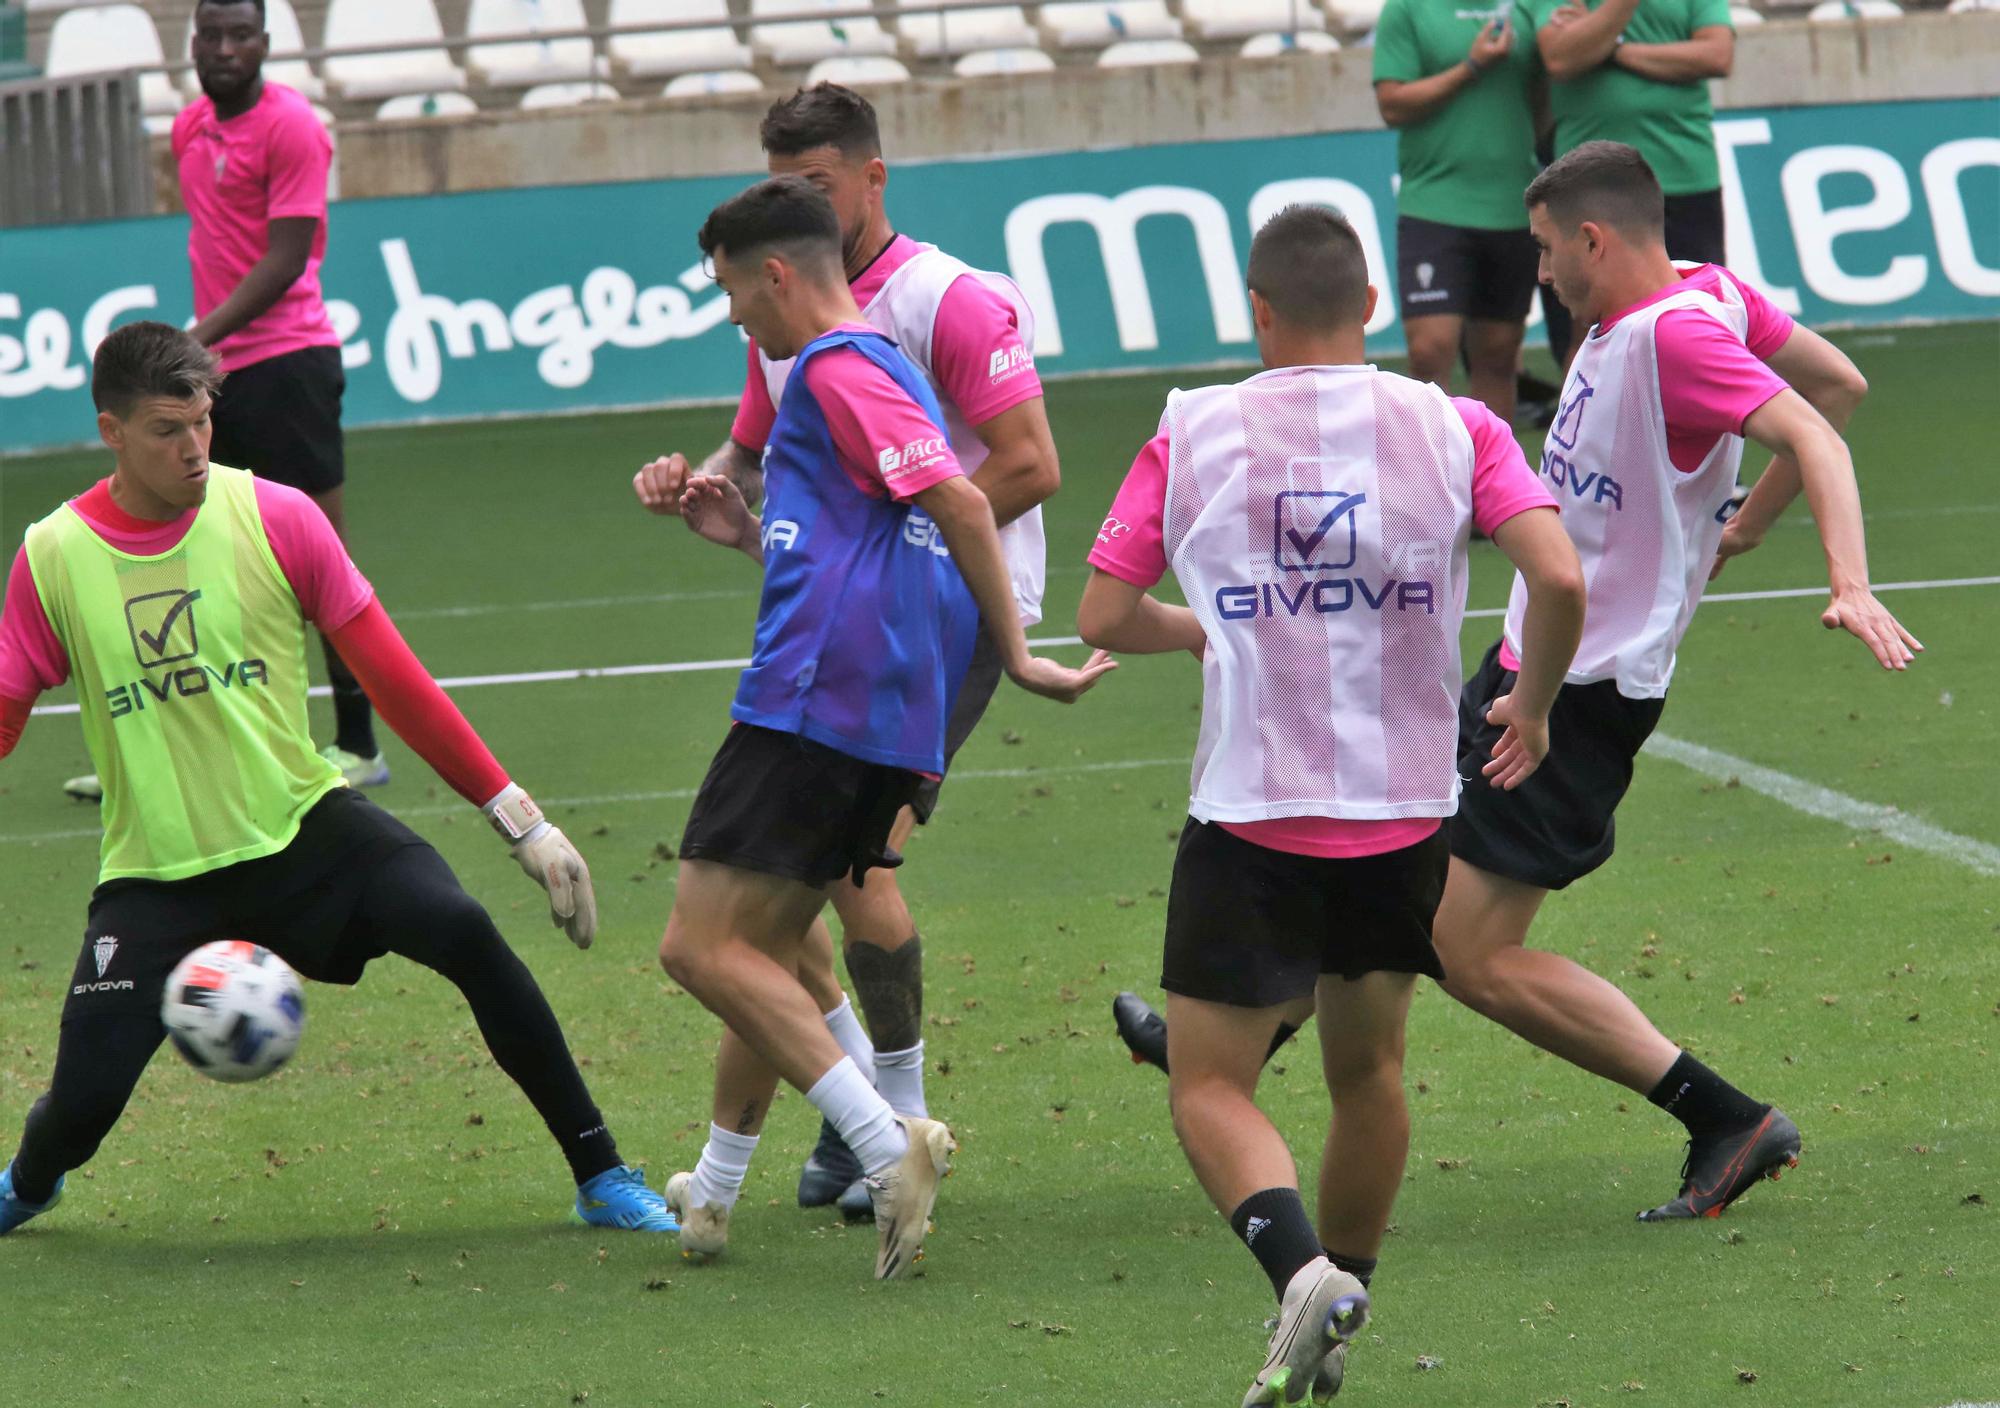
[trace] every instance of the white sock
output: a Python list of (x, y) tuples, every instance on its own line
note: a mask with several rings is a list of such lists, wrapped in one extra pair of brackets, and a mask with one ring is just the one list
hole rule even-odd
[(717, 1205), (729, 1210), (738, 1199), (760, 1136), (736, 1134), (712, 1123), (709, 1137), (692, 1176), (689, 1196), (692, 1206)]
[(906, 1116), (927, 1117), (928, 1112), (924, 1094), (924, 1043), (920, 1040), (915, 1046), (901, 1051), (875, 1053), (875, 1083), (878, 1090), (896, 1113)]
[(876, 1052), (871, 1040), (855, 1012), (851, 1000), (844, 997), (840, 1006), (825, 1015), (824, 1019), (829, 1030), (844, 1053), (851, 1058), (864, 1077), (873, 1082), (876, 1077)]
[(850, 1058), (844, 1056), (807, 1093), (807, 1099), (833, 1124), (868, 1174), (877, 1174), (895, 1165), (908, 1149), (908, 1137), (892, 1109)]

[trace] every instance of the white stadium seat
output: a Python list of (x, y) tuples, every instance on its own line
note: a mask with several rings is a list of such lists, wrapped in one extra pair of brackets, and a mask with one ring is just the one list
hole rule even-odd
[[(301, 27), (290, 0), (266, 0), (266, 32), (269, 37), (269, 53), (273, 55), (297, 54), (306, 49)], [(307, 61), (301, 59), (268, 58), (262, 69), (264, 77), (292, 88), (317, 101), (325, 96), (324, 84)], [(182, 84), (190, 99), (200, 94), (199, 80), (191, 69), (183, 75)], [(194, 15), (190, 13), (186, 31), (187, 42), (191, 45), (194, 32)], [(184, 44), (183, 53), (190, 52)]]
[[(514, 87), (590, 80), (603, 72), (603, 61), (594, 57), (590, 39), (576, 38), (503, 43), (476, 43), (467, 52), (467, 66), (474, 76), (490, 86)], [(588, 27), (581, 0), (472, 0), (465, 37), (476, 40)]]
[(381, 121), (470, 115), (479, 112), (478, 104), (464, 92), (446, 92), (406, 94), (391, 98), (381, 104), (374, 116)]
[(804, 83), (808, 86), (822, 82), (830, 82), (853, 88), (888, 85), (908, 82), (912, 76), (906, 66), (896, 59), (882, 56), (836, 57), (822, 60), (808, 71)]
[(940, 13), (907, 15), (898, 21), (898, 29), (920, 57), (961, 55), (982, 50), (1036, 46), (1037, 36), (1020, 5), (999, 5), (957, 10)]
[(581, 81), (538, 85), (523, 92), (519, 105), (522, 110), (552, 109), (596, 103), (621, 101), (621, 96), (616, 88), (602, 81)]
[(611, 38), (608, 48), (613, 62), (635, 77), (648, 77), (699, 71), (742, 70), (752, 62), (751, 50), (728, 25), (729, 0), (612, 0), (608, 22), (613, 26), (675, 21), (716, 20), (713, 27)]
[(1134, 40), (1113, 44), (1099, 54), (1095, 63), (1101, 68), (1142, 67), (1197, 63), (1200, 58), (1199, 52), (1184, 40), (1161, 39), (1157, 40)]
[(1372, 31), (1378, 23), (1384, 0), (1325, 0), (1325, 8), (1333, 27), (1348, 33), (1370, 32), (1372, 44)]
[(1734, 5), (1730, 8), (1731, 24), (1739, 29), (1764, 23), (1766, 18), (1759, 12), (1746, 6)]
[(1963, 13), (1986, 10), (2000, 10), (2000, 0), (1952, 0), (1946, 8), (1946, 13)]
[(398, 52), (326, 58), (321, 69), (323, 78), (348, 99), (382, 98), (399, 94), (462, 90), (466, 85), (465, 75), (442, 47), (444, 33), (432, 0), (396, 0), (392, 5), (376, 0), (329, 0), (325, 14), (324, 47), (331, 49), (389, 44), (406, 44), (417, 46)]
[(1337, 52), (1341, 47), (1339, 40), (1322, 31), (1306, 30), (1297, 32), (1267, 33), (1253, 36), (1244, 43), (1240, 52), (1244, 58), (1266, 58), (1294, 52), (1317, 53)]
[(1192, 36), (1207, 41), (1243, 38), (1269, 32), (1288, 33), (1322, 31), (1326, 28), (1325, 16), (1308, 0), (1183, 0), (1181, 14)]
[(762, 92), (762, 83), (753, 72), (741, 70), (709, 71), (680, 75), (669, 82), (663, 90), (662, 97), (671, 98)]
[(1052, 46), (1059, 48), (1096, 48), (1121, 42), (1180, 38), (1183, 29), (1162, 0), (1093, 0), (1089, 3), (1049, 3), (1041, 6), (1037, 20)]
[[(71, 10), (58, 17), (50, 31), (44, 67), (48, 77), (116, 71), (162, 65), (164, 57), (159, 34), (149, 13), (136, 4), (119, 4)], [(144, 73), (140, 79), (140, 97), (148, 131), (166, 131), (183, 104), (183, 96), (161, 71)]]
[(825, 58), (895, 54), (896, 42), (875, 19), (851, 18), (834, 21), (809, 18), (815, 12), (853, 8), (842, 0), (751, 0), (751, 44), (778, 64), (812, 63)]
[(965, 78), (1054, 71), (1055, 61), (1039, 48), (1019, 47), (976, 52), (960, 58), (954, 66), (955, 75)]
[(1840, 22), (1861, 19), (1893, 18), (1903, 14), (1902, 8), (1891, 0), (1824, 0), (1808, 11), (1806, 18), (1813, 22)]

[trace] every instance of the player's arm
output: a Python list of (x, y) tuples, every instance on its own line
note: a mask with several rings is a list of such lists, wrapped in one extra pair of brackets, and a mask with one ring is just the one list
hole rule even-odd
[(1004, 410), (972, 428), (989, 452), (972, 482), (989, 500), (996, 523), (1003, 527), (1046, 501), (1058, 491), (1061, 480), (1059, 459), (1047, 418), (1045, 398), (1039, 395)]
[(1610, 60), (1614, 65), (1649, 79), (1664, 83), (1690, 83), (1729, 76), (1733, 67), (1735, 32), (1728, 25), (1710, 25), (1695, 29), (1688, 40), (1663, 43), (1622, 43), (1612, 49)]
[(727, 479), (747, 506), (754, 507), (762, 498), (763, 477), (760, 453), (731, 437), (708, 456), (698, 468), (691, 468), (685, 456), (677, 453), (651, 460), (633, 477), (634, 492), (642, 506), (655, 515), (678, 516), (681, 512), (681, 502), (692, 479), (705, 476)]
[(1192, 609), (1159, 601), (1144, 588), (1096, 566), (1084, 589), (1077, 616), (1078, 632), (1087, 644), (1108, 651), (1127, 654), (1166, 653), (1185, 650), (1200, 658), (1206, 649), (1206, 635)]
[(1527, 597), (1520, 646), (1520, 667), (1512, 691), (1491, 704), (1487, 720), (1504, 726), (1503, 736), (1482, 771), (1493, 785), (1512, 790), (1537, 769), (1549, 748), (1548, 716), (1581, 639), (1587, 596), (1580, 562), (1555, 508), (1532, 508), (1507, 518), (1492, 530), (1491, 539), (1522, 575)]
[(1849, 448), (1834, 427), (1797, 392), (1785, 388), (1745, 418), (1743, 432), (1749, 438), (1796, 464), (1817, 525), (1826, 558), (1831, 598), (1820, 619), (1828, 629), (1845, 629), (1862, 640), (1886, 669), (1903, 670), (1923, 647), (1873, 595), (1869, 582), (1861, 508)]
[[(1442, 72), (1422, 78), (1403, 80), (1378, 77), (1373, 85), (1379, 114), (1386, 125), (1395, 129), (1419, 123), (1440, 110), (1463, 90), (1477, 82), (1487, 69), (1507, 56), (1514, 40), (1509, 16), (1496, 16), (1478, 32), (1465, 58)], [(1382, 69), (1380, 40), (1378, 36), (1377, 73)]]
[(227, 298), (194, 326), (191, 334), (204, 345), (211, 346), (239, 330), (269, 309), (305, 272), (320, 221), (316, 217), (290, 216), (271, 219), (268, 225), (268, 246), (264, 255), (247, 272)]
[(698, 475), (689, 479), (679, 502), (678, 511), (691, 530), (709, 541), (741, 551), (761, 566), (764, 560), (760, 517), (750, 509), (735, 481), (723, 475)]
[(33, 701), (0, 696), (0, 759), (5, 759), (15, 749), (26, 726), (32, 715)]
[(1595, 9), (1586, 11), (1575, 5), (1562, 5), (1538, 31), (1535, 40), (1551, 80), (1566, 81), (1581, 76), (1608, 61), (1617, 45), (1619, 36), (1638, 8), (1639, 0), (1606, 0)]
[[(1785, 341), (1765, 359), (1767, 365), (1817, 410), (1836, 431), (1843, 432), (1869, 390), (1862, 372), (1838, 347), (1811, 330), (1795, 323)], [(1713, 575), (1720, 572), (1727, 558), (1755, 549), (1802, 488), (1798, 467), (1787, 455), (1774, 456), (1739, 510), (1726, 525)]]
[(55, 635), (41, 603), (24, 548), (18, 551), (8, 576), (4, 605), (0, 607), (0, 760), (12, 753), (32, 715), (33, 704), (44, 690), (61, 685), (69, 676), (69, 656)]

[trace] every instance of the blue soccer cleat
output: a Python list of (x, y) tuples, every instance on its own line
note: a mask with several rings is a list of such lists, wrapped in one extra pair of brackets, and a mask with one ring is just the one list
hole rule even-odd
[[(837, 1204), (863, 1177), (865, 1170), (831, 1123), (823, 1119), (819, 1137), (800, 1174), (797, 1197), (800, 1208), (812, 1208)], [(864, 1189), (861, 1196), (871, 1214), (873, 1204), (867, 1204)]]
[(597, 1175), (579, 1187), (575, 1207), (578, 1217), (590, 1226), (623, 1230), (668, 1233), (679, 1232), (679, 1223), (663, 1195), (647, 1185), (640, 1170), (629, 1166), (618, 1166)]
[(0, 1235), (5, 1235), (34, 1217), (51, 1209), (61, 1200), (65, 1179), (59, 1176), (54, 1190), (46, 1202), (39, 1204), (28, 1203), (16, 1195), (13, 1184), (14, 1166), (10, 1161), (4, 1172), (0, 1172)]

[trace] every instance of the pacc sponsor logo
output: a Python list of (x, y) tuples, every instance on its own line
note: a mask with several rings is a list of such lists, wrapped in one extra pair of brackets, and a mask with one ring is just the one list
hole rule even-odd
[(948, 443), (942, 436), (931, 436), (912, 441), (903, 446), (883, 449), (878, 453), (878, 470), (884, 478), (888, 479), (925, 466), (947, 451)]
[(1133, 530), (1131, 525), (1113, 516), (1108, 516), (1098, 532), (1096, 540), (1107, 545), (1113, 544), (1120, 538), (1131, 534)]
[(1010, 348), (996, 349), (991, 355), (989, 366), (990, 381), (996, 385), (1031, 368), (1033, 364), (1032, 354), (1027, 347), (1018, 345)]

